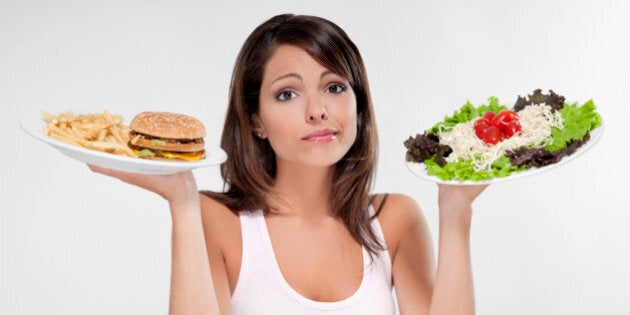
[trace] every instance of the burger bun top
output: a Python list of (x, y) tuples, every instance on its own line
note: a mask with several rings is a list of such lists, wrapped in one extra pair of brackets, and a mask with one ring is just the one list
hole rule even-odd
[(196, 139), (205, 137), (206, 133), (205, 127), (197, 118), (182, 114), (166, 112), (152, 112), (141, 112), (134, 117), (129, 126), (132, 131), (158, 138), (171, 139)]

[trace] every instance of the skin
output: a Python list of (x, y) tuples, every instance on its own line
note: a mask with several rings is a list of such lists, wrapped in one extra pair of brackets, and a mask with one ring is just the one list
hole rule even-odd
[[(260, 107), (259, 115), (255, 117), (255, 129), (268, 139), (277, 157), (277, 171), (274, 189), (279, 199), (268, 200), (275, 211), (265, 217), (279, 264), (284, 276), (296, 291), (311, 299), (326, 301), (339, 300), (351, 295), (358, 287), (362, 278), (362, 249), (352, 238), (341, 221), (333, 216), (328, 204), (328, 200), (333, 178), (333, 165), (343, 157), (355, 141), (357, 128), (356, 99), (346, 80), (322, 67), (303, 50), (290, 46), (280, 46), (268, 62), (261, 86)], [(323, 136), (308, 136), (324, 132)]]
[[(331, 189), (334, 164), (342, 158), (356, 138), (356, 99), (346, 80), (323, 67), (302, 50), (291, 46), (280, 46), (268, 62), (261, 87), (260, 112), (254, 117), (254, 133), (269, 141), (277, 155), (277, 176), (274, 183), (275, 198), (268, 201), (273, 210), (265, 218), (279, 266), (286, 281), (298, 292), (307, 298), (318, 301), (339, 301), (352, 295), (360, 285), (362, 278), (362, 257), (360, 244), (356, 243), (340, 220), (334, 217), (328, 205)], [(473, 201), (487, 186), (452, 186), (438, 185), (438, 198), (440, 227), (436, 267), (430, 232), (420, 208), (412, 198), (398, 194), (391, 194), (381, 212), (379, 218), (392, 261), (392, 272), (401, 314), (474, 314), (474, 299), (469, 244)], [(238, 281), (242, 249), (239, 217), (221, 204), (198, 194), (194, 176), (189, 172), (166, 176), (132, 174), (90, 166), (93, 171), (115, 177), (158, 194), (168, 201), (173, 220), (173, 254), (171, 294), (171, 314), (231, 314), (230, 298)], [(321, 130), (333, 131), (334, 136), (307, 137)], [(381, 203), (382, 195), (375, 199), (375, 207)]]

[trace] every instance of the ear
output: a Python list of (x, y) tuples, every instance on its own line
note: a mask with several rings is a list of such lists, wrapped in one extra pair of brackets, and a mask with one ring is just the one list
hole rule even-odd
[(265, 139), (266, 138), (266, 134), (265, 129), (260, 118), (259, 118), (258, 114), (253, 114), (251, 117), (252, 129), (254, 133), (257, 137), (261, 139)]

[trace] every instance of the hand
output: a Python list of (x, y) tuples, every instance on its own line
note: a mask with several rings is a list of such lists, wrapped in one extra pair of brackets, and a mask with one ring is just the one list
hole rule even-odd
[(146, 189), (159, 195), (168, 201), (172, 204), (186, 201), (186, 198), (197, 198), (198, 196), (196, 181), (191, 171), (184, 172), (170, 175), (154, 175), (134, 173), (119, 171), (88, 164), (88, 167), (94, 172), (116, 178), (124, 182)]
[(489, 185), (452, 185), (438, 184), (438, 203), (440, 204), (449, 203), (464, 204), (470, 205)]
[(446, 214), (457, 215), (464, 215), (469, 218), (472, 214), (472, 203), (489, 185), (450, 185), (438, 184), (438, 205), (442, 215)]

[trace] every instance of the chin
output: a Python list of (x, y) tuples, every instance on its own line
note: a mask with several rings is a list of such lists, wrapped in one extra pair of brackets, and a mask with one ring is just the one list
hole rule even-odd
[(331, 154), (330, 152), (326, 154), (313, 154), (306, 156), (302, 159), (301, 158), (302, 163), (312, 167), (328, 167), (333, 166), (339, 162), (344, 156), (347, 151), (345, 152), (340, 152), (336, 154)]

